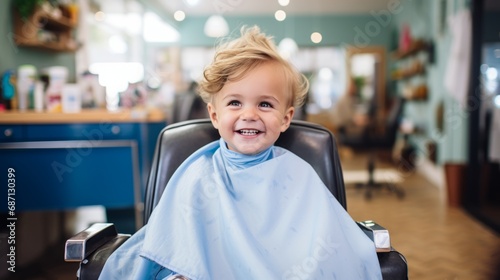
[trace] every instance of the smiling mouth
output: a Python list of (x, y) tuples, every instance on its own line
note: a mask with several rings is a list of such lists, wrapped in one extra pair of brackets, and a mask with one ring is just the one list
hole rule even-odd
[(251, 136), (259, 134), (260, 132), (259, 130), (243, 129), (242, 130), (238, 130), (237, 132), (242, 135), (247, 136)]

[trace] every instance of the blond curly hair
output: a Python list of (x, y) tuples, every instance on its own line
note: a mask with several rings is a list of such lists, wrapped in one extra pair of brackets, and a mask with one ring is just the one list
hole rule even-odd
[(202, 98), (207, 103), (211, 103), (213, 96), (219, 92), (228, 81), (237, 81), (242, 78), (251, 70), (257, 66), (265, 62), (279, 62), (284, 68), (289, 86), (290, 98), (290, 106), (299, 107), (303, 105), (306, 96), (309, 88), (309, 83), (307, 78), (302, 74), (290, 63), (281, 56), (278, 51), (272, 37), (267, 36), (261, 32), (259, 27), (255, 26), (248, 28), (244, 26), (240, 31), (242, 36), (237, 39), (220, 44), (216, 49), (213, 62), (207, 66), (204, 70), (202, 79), (199, 83), (198, 92)]

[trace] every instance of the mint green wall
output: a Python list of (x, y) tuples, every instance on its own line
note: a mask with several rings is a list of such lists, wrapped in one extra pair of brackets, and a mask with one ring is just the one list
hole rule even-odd
[[(395, 15), (391, 14), (382, 21), (373, 15), (352, 14), (354, 15), (325, 15), (312, 18), (303, 16), (288, 16), (284, 22), (275, 21), (274, 16), (244, 17), (226, 17), (232, 32), (237, 32), (241, 26), (258, 24), (265, 32), (272, 35), (278, 41), (285, 37), (293, 37), (300, 47), (343, 45), (357, 46), (362, 45), (388, 45), (391, 39), (391, 28), (385, 25), (392, 26)], [(75, 53), (57, 53), (27, 48), (19, 48), (12, 43), (12, 23), (10, 1), (0, 1), (0, 33), (5, 40), (0, 40), (0, 72), (10, 69), (14, 69), (23, 64), (34, 64), (39, 70), (49, 66), (60, 65), (68, 67), (70, 74), (70, 81), (75, 81)], [(215, 45), (215, 39), (203, 35), (203, 27), (207, 17), (189, 17), (181, 23), (173, 22), (181, 34), (180, 46), (211, 46)], [(320, 31), (323, 36), (323, 41), (318, 44), (311, 43), (309, 35), (314, 31)], [(140, 1), (147, 4), (151, 1)], [(168, 22), (172, 22), (171, 18), (167, 18)], [(291, 23), (291, 27), (285, 26)], [(153, 7), (146, 5), (149, 9)]]
[[(431, 139), (438, 143), (438, 162), (465, 161), (467, 154), (467, 114), (457, 106), (456, 102), (450, 98), (443, 85), (451, 38), (450, 31), (446, 27), (442, 33), (438, 29), (439, 1), (426, 0), (418, 1), (402, 0), (397, 14), (391, 14), (384, 10), (375, 11), (371, 14), (335, 15), (325, 15), (312, 18), (298, 15), (289, 15), (284, 22), (277, 22), (273, 16), (245, 17), (226, 17), (232, 32), (237, 32), (241, 26), (258, 24), (264, 32), (274, 36), (277, 42), (285, 37), (293, 37), (300, 47), (325, 46), (341, 46), (346, 45), (357, 46), (365, 44), (372, 45), (385, 45), (390, 52), (394, 47), (397, 40), (394, 34), (404, 23), (408, 23), (414, 37), (429, 39), (435, 43), (435, 63), (428, 67), (429, 100), (423, 103), (409, 103), (406, 113), (409, 118), (416, 120), (418, 124), (425, 128), (425, 134), (411, 139), (419, 149), (420, 154), (426, 156), (425, 143)], [(73, 53), (54, 53), (24, 48), (18, 48), (11, 44), (11, 9), (9, 3), (12, 1), (0, 1), (0, 33), (5, 40), (0, 40), (0, 72), (10, 69), (14, 69), (23, 64), (33, 64), (39, 69), (55, 65), (65, 65), (70, 71), (70, 80), (75, 80), (75, 57)], [(202, 34), (206, 17), (188, 17), (185, 21), (175, 24), (181, 34), (180, 46), (213, 46), (217, 41)], [(442, 101), (445, 105), (445, 131), (439, 132), (436, 125), (436, 110)], [(447, 12), (448, 16), (467, 6), (466, 1), (452, 0), (445, 2), (454, 4), (449, 6)], [(323, 33), (323, 41), (319, 44), (313, 44), (308, 37), (314, 30)], [(382, 19), (377, 15), (383, 14), (390, 16)], [(290, 22), (293, 27), (286, 27)]]
[[(411, 142), (416, 145), (420, 156), (427, 156), (426, 143), (431, 139), (438, 144), (438, 163), (453, 162), (466, 162), (468, 142), (467, 136), (468, 130), (468, 114), (459, 107), (456, 101), (452, 99), (444, 87), (444, 80), (450, 47), (452, 40), (449, 28), (446, 25), (443, 31), (439, 31), (439, 1), (428, 0), (418, 1), (404, 0), (405, 9), (394, 19), (398, 27), (408, 23), (413, 37), (426, 39), (432, 41), (435, 45), (435, 62), (427, 67), (427, 82), (429, 89), (428, 100), (424, 102), (407, 102), (405, 116), (414, 121), (416, 124), (424, 129), (424, 133), (411, 137)], [(465, 1), (448, 1), (447, 14), (452, 15), (458, 11), (467, 8)], [(439, 131), (437, 127), (437, 111), (440, 103), (444, 104), (444, 131)]]
[(32, 64), (36, 66), (38, 70), (51, 66), (64, 66), (68, 68), (69, 72), (69, 81), (71, 82), (75, 81), (75, 57), (74, 53), (58, 53), (50, 52), (27, 48), (19, 48), (13, 43), (12, 30), (12, 19), (10, 1), (0, 1), (0, 34), (2, 39), (0, 41), (0, 74), (9, 69), (17, 69), (18, 66), (24, 64)]
[[(326, 15), (313, 18), (299, 15), (295, 16), (287, 16), (286, 20), (282, 22), (275, 21), (274, 16), (245, 16), (235, 17), (225, 16), (231, 32), (238, 34), (240, 28), (245, 25), (249, 26), (258, 25), (266, 33), (273, 36), (277, 42), (286, 37), (293, 37), (297, 44), (302, 47), (323, 46), (344, 45), (346, 44), (355, 46), (360, 45), (388, 45), (390, 41), (391, 28), (382, 25), (386, 25), (390, 26), (392, 22), (392, 17), (380, 22), (373, 15), (366, 15), (355, 14), (351, 15)], [(203, 32), (204, 24), (207, 18), (205, 17), (189, 17), (185, 20), (177, 24), (181, 35), (181, 46), (213, 46), (217, 40), (207, 37)], [(315, 44), (310, 41), (310, 34), (315, 31), (321, 32), (323, 36), (323, 41), (319, 44)]]

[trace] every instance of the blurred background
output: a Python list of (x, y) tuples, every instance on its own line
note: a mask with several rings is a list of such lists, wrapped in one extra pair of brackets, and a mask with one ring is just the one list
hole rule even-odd
[[(306, 103), (294, 118), (322, 124), (337, 136), (347, 188), (349, 213), (356, 219), (376, 219), (395, 233), (394, 243), (409, 259), (410, 275), (418, 279), (495, 279), (498, 255), (500, 226), (500, 77), (500, 2), (492, 0), (350, 0), (275, 0), (271, 1), (225, 0), (9, 0), (0, 2), (0, 71), (2, 77), (0, 104), (0, 180), (6, 183), (12, 167), (16, 175), (15, 186), (3, 183), (1, 198), (8, 202), (9, 190), (15, 188), (17, 227), (17, 268), (27, 274), (9, 274), (4, 260), (0, 266), (0, 277), (26, 279), (66, 279), (74, 266), (62, 263), (62, 241), (96, 221), (115, 222), (120, 232), (133, 233), (142, 225), (142, 199), (158, 133), (166, 125), (183, 120), (206, 117), (205, 104), (196, 96), (196, 85), (206, 64), (210, 63), (216, 43), (239, 36), (240, 27), (257, 25), (275, 41), (281, 54), (310, 79), (311, 86)], [(2, 251), (7, 250), (8, 228), (0, 236)], [(6, 220), (10, 210), (7, 203), (1, 209)], [(429, 243), (441, 248), (429, 251)], [(47, 256), (57, 252), (53, 262)], [(449, 257), (461, 253), (462, 257)]]

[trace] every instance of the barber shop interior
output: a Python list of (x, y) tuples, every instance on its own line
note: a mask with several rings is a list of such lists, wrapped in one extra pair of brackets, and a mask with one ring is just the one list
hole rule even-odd
[(0, 0), (0, 154), (1, 216), (4, 226), (0, 230), (0, 279), (26, 280), (107, 279), (464, 279), (500, 280), (500, 0), (113, 0)]

